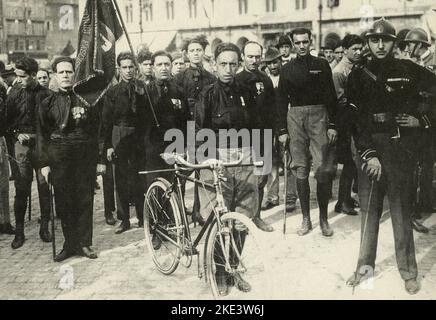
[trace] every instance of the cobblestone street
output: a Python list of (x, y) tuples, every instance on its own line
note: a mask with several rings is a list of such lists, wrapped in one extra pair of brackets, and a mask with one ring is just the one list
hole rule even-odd
[[(104, 221), (102, 191), (97, 190), (94, 215), (94, 247), (99, 253), (99, 259), (72, 258), (61, 264), (52, 263), (51, 245), (39, 241), (38, 226), (39, 209), (35, 184), (33, 186), (32, 220), (25, 225), (26, 241), (23, 247), (15, 251), (10, 246), (13, 236), (0, 235), (0, 299), (207, 299), (213, 298), (208, 285), (197, 277), (197, 262), (195, 257), (191, 268), (187, 269), (182, 266), (171, 276), (164, 276), (156, 270), (145, 247), (143, 229), (137, 228), (136, 218), (132, 218), (133, 229), (121, 235), (114, 235), (115, 228), (106, 225)], [(377, 263), (372, 288), (357, 287), (354, 294), (345, 284), (345, 280), (354, 272), (359, 247), (360, 227), (360, 216), (354, 217), (334, 213), (335, 198), (329, 205), (330, 221), (335, 233), (332, 239), (323, 238), (318, 225), (317, 208), (311, 210), (315, 229), (305, 237), (297, 236), (296, 231), (301, 222), (301, 215), (299, 210), (288, 216), (286, 238), (282, 233), (282, 207), (277, 207), (263, 213), (264, 218), (275, 227), (275, 232), (263, 235), (268, 250), (263, 254), (271, 264), (273, 270), (271, 280), (274, 289), (271, 298), (280, 299), (436, 299), (436, 214), (430, 215), (424, 221), (424, 225), (430, 228), (430, 234), (424, 235), (415, 233), (415, 239), (421, 290), (415, 297), (406, 293), (396, 265), (392, 228), (388, 210), (383, 215), (380, 230)], [(63, 240), (59, 219), (57, 222), (57, 248), (61, 248)], [(11, 183), (10, 202), (13, 209), (14, 187)], [(187, 194), (192, 198), (192, 187)]]

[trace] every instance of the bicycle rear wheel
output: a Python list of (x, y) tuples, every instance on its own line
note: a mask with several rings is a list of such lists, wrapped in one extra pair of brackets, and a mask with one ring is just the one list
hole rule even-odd
[[(205, 272), (213, 294), (216, 299), (266, 299), (271, 298), (270, 283), (271, 274), (267, 256), (264, 249), (262, 236), (252, 221), (244, 215), (234, 212), (230, 212), (221, 217), (222, 227), (216, 220), (211, 227), (206, 241), (205, 252)], [(222, 286), (219, 285), (217, 279), (224, 276), (227, 280), (226, 281), (229, 288), (229, 295), (224, 297), (221, 293)], [(242, 292), (239, 288), (241, 278), (247, 282), (251, 288), (249, 292)]]
[(144, 227), (146, 243), (148, 250), (152, 256), (153, 261), (159, 271), (166, 275), (170, 275), (177, 269), (182, 253), (182, 246), (184, 235), (184, 228), (181, 224), (180, 208), (178, 207), (177, 194), (170, 190), (171, 184), (164, 179), (159, 178), (150, 185), (146, 194), (144, 208), (145, 212), (144, 219)]

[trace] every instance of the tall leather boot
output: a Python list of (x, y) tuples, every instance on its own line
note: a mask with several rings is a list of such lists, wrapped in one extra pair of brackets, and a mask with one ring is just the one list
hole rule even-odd
[(41, 222), (39, 234), (42, 241), (48, 243), (50, 243), (52, 240), (52, 236), (49, 230), (49, 220), (45, 219), (42, 219)]
[(302, 228), (296, 232), (299, 236), (303, 236), (309, 233), (312, 229), (312, 225), (310, 217), (310, 187), (308, 179), (297, 179), (297, 191), (299, 196), (301, 209), (303, 217)]
[(331, 191), (332, 186), (330, 182), (326, 183), (319, 183), (318, 181), (317, 188), (317, 197), (319, 206), (320, 214), (320, 225), (323, 236), (328, 237), (333, 236), (333, 231), (330, 227), (328, 221), (328, 204), (330, 196), (329, 195)]
[(15, 237), (11, 245), (12, 249), (17, 249), (23, 246), (25, 241), (24, 228), (24, 223), (25, 215), (27, 207), (27, 194), (23, 190), (16, 187), (16, 193), (14, 205), (14, 211), (16, 224), (16, 228)]

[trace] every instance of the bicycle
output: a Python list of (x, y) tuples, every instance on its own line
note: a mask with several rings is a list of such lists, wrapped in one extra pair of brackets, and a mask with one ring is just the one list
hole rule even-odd
[[(161, 156), (166, 160), (174, 159), (174, 169), (161, 170), (149, 172), (139, 172), (145, 174), (160, 172), (170, 172), (175, 174), (172, 184), (163, 178), (158, 178), (151, 184), (146, 193), (144, 209), (144, 227), (147, 247), (157, 268), (162, 274), (169, 275), (175, 271), (180, 263), (184, 264), (188, 269), (192, 264), (192, 256), (198, 256), (198, 276), (200, 280), (205, 274), (205, 280), (209, 283), (213, 296), (217, 299), (222, 298), (217, 280), (217, 273), (228, 276), (227, 283), (231, 286), (235, 280), (235, 276), (239, 275), (251, 285), (251, 291), (243, 296), (256, 299), (269, 297), (269, 286), (270, 282), (267, 263), (262, 243), (260, 232), (251, 220), (243, 214), (229, 211), (225, 204), (221, 183), (224, 179), (222, 169), (242, 166), (242, 159), (236, 162), (225, 163), (215, 160), (200, 164), (192, 164), (186, 161), (182, 156), (165, 154)], [(193, 242), (182, 193), (182, 179), (198, 184), (203, 191), (210, 190), (216, 192), (216, 206), (209, 197), (213, 209), (197, 237)], [(214, 179), (213, 184), (188, 176), (184, 171), (200, 170), (211, 169)], [(201, 241), (205, 236), (205, 242), (202, 258), (198, 249)], [(154, 242), (161, 243), (160, 247), (153, 246), (153, 237), (157, 237)], [(254, 163), (249, 166), (263, 166), (263, 163)]]

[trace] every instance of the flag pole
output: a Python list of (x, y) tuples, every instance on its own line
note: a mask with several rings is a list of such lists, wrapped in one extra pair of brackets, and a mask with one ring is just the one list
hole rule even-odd
[[(117, 15), (125, 34), (130, 50), (134, 58), (134, 62), (139, 71), (139, 64), (135, 53), (129, 36), (123, 19), (120, 12), (119, 7), (116, 0), (111, 0), (114, 5)], [(146, 86), (145, 85), (145, 90), (150, 106), (156, 125), (159, 129), (160, 125), (159, 122), (158, 122), (154, 108), (148, 91)]]

